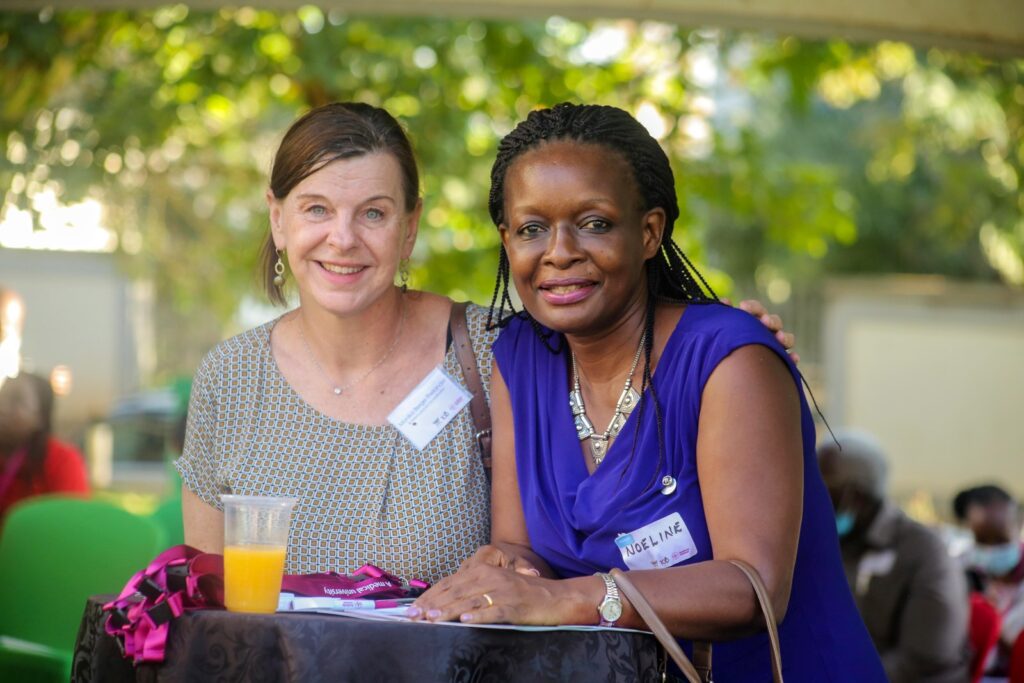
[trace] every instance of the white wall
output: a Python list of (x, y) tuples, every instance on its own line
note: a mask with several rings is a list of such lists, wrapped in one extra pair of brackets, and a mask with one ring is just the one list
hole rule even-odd
[(877, 435), (888, 450), (892, 467), (892, 493), (903, 499), (920, 490), (944, 500), (964, 485), (991, 480), (1003, 483), (1024, 497), (1024, 292), (993, 285), (965, 285), (925, 277), (831, 282), (826, 292), (823, 357), (828, 398), (827, 416), (833, 424), (861, 427)]
[(114, 399), (137, 389), (139, 382), (139, 366), (134, 329), (142, 326), (137, 319), (132, 286), (117, 270), (113, 254), (43, 251), (0, 248), (0, 286), (18, 291), (25, 303), (25, 323), (22, 350), (25, 369), (46, 375), (56, 364), (68, 365), (74, 375), (71, 394), (58, 400), (58, 430), (67, 436), (78, 437), (79, 431), (88, 420), (104, 416)]

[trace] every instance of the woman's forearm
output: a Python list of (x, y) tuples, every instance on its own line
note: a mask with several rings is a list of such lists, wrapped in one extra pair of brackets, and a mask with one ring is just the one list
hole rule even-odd
[[(764, 622), (752, 586), (740, 569), (726, 562), (709, 561), (683, 567), (652, 570), (637, 570), (628, 572), (630, 580), (648, 601), (669, 630), (679, 638), (708, 640), (731, 639), (751, 634), (763, 628)], [(565, 598), (576, 603), (565, 607), (574, 623), (591, 624), (599, 621), (597, 608), (605, 596), (604, 582), (595, 577), (580, 577), (566, 580)], [(620, 591), (624, 611), (615, 625), (628, 628), (646, 628), (643, 620)]]

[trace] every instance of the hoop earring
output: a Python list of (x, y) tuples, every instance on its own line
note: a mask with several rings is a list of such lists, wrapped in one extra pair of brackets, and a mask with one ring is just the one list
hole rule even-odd
[(409, 277), (409, 259), (401, 259), (399, 266), (399, 286), (402, 293), (406, 293)]
[(277, 250), (278, 257), (273, 267), (275, 274), (273, 281), (274, 287), (281, 288), (285, 283), (285, 267), (281, 257), (282, 252), (281, 250)]

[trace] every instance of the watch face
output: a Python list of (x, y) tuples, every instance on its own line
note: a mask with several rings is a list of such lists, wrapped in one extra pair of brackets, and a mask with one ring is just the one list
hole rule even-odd
[(601, 606), (600, 612), (603, 620), (609, 622), (614, 622), (621, 616), (622, 610), (621, 602), (616, 600), (606, 600)]

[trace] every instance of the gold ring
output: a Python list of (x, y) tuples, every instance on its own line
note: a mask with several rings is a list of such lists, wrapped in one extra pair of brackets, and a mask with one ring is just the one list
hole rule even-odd
[(487, 601), (488, 605), (488, 607), (493, 607), (494, 603), (493, 599), (487, 593), (483, 593), (483, 598)]

